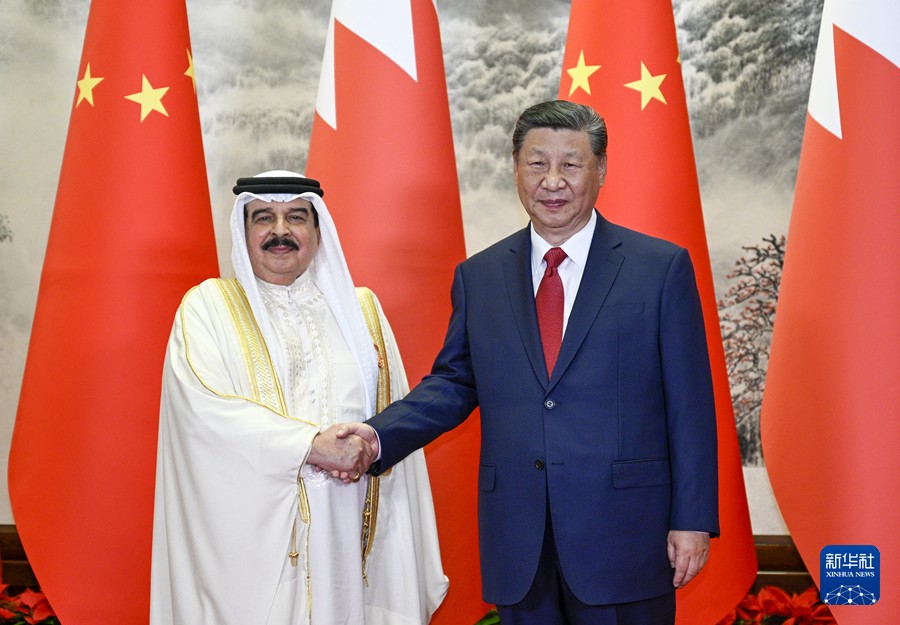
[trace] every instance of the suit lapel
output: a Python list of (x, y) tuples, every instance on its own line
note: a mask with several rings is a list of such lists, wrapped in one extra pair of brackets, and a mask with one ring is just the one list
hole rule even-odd
[(599, 214), (586, 264), (575, 301), (568, 322), (550, 384), (550, 388), (556, 384), (572, 361), (586, 337), (598, 314), (618, 274), (625, 257), (616, 249), (621, 242), (615, 234), (609, 222)]
[(531, 246), (529, 229), (527, 226), (514, 237), (504, 264), (504, 271), (508, 294), (515, 321), (529, 360), (537, 378), (545, 385), (548, 383), (537, 319), (531, 269)]

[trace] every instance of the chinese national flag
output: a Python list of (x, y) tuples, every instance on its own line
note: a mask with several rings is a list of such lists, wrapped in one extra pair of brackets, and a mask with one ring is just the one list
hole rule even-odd
[[(322, 181), (326, 200), (336, 222), (354, 281), (376, 291), (395, 333), (411, 386), (427, 374), (443, 340), (450, 311), (449, 292), (455, 265), (466, 257), (443, 58), (435, 5), (432, 0), (397, 1), (372, 3), (334, 0), (328, 35), (306, 174)], [(476, 482), (479, 437), (475, 414), (460, 427), (440, 438), (426, 450), (437, 518), (444, 569), (451, 581), (449, 593), (431, 623), (453, 625), (475, 623), (490, 607), (482, 602), (477, 541)]]
[(827, 545), (875, 545), (881, 552), (881, 601), (873, 606), (831, 606), (832, 613), (841, 625), (877, 625), (897, 622), (900, 600), (895, 590), (900, 584), (900, 497), (900, 418), (900, 180), (897, 163), (900, 157), (900, 5), (894, 0), (825, 1), (785, 259), (762, 411), (762, 444), (772, 486), (785, 521), (812, 577), (820, 583), (820, 550)]
[(718, 434), (720, 538), (712, 540), (709, 563), (687, 587), (677, 592), (677, 622), (682, 625), (701, 625), (719, 622), (743, 597), (755, 578), (757, 565), (751, 529), (706, 239), (671, 2), (658, 0), (573, 0), (559, 97), (594, 107), (605, 119), (609, 128), (608, 173), (597, 206), (610, 221), (671, 241), (690, 250), (704, 311), (715, 392)]
[(148, 618), (153, 500), (162, 363), (173, 316), (186, 289), (218, 273), (185, 4), (184, 0), (94, 0), (91, 6), (35, 314), (9, 461), (10, 497), (17, 527), (37, 579), (60, 619), (65, 625), (145, 624)]

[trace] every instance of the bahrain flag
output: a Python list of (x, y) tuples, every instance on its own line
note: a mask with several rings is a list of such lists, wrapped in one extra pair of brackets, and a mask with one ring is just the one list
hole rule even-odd
[[(900, 455), (897, 450), (900, 434), (900, 180), (897, 164), (900, 152), (900, 4), (895, 0), (825, 0), (786, 252), (761, 418), (763, 452), (776, 499), (799, 552), (840, 625), (873, 625), (895, 623), (900, 612), (900, 537), (896, 520), (900, 519)], [(820, 551), (830, 545), (872, 545), (880, 551), (882, 599), (875, 605), (842, 605), (839, 597), (828, 597), (829, 580), (820, 578)], [(844, 584), (865, 586), (867, 582), (846, 580)]]
[(181, 0), (94, 0), (91, 5), (61, 172), (48, 240), (9, 460), (9, 491), (16, 524), (36, 577), (62, 623), (69, 625), (108, 623), (141, 625), (148, 620), (153, 499), (162, 364), (174, 314), (185, 290), (218, 272), (185, 2)]
[[(411, 386), (427, 374), (442, 343), (450, 310), (449, 292), (455, 265), (466, 257), (446, 82), (436, 8), (432, 0), (394, 0), (379, 2), (335, 0), (330, 20), (306, 173), (322, 182), (326, 201), (337, 225), (354, 282), (375, 290), (395, 333)], [(462, 425), (429, 446), (426, 450), (445, 572), (451, 580), (449, 594), (431, 622), (437, 625), (475, 623), (490, 607), (482, 603), (477, 542), (477, 459), (479, 440), (477, 415), (473, 415)]]
[(559, 97), (591, 106), (605, 118), (609, 130), (608, 175), (597, 206), (610, 221), (669, 240), (690, 250), (703, 307), (715, 393), (718, 437), (720, 538), (712, 540), (709, 563), (691, 583), (677, 593), (679, 625), (700, 625), (716, 623), (738, 604), (756, 577), (756, 560), (711, 271), (671, 2), (659, 0), (573, 0)]

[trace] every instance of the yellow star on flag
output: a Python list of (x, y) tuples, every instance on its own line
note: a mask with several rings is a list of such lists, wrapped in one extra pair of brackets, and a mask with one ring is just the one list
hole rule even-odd
[(651, 99), (656, 99), (665, 104), (667, 103), (660, 89), (660, 85), (664, 80), (667, 74), (662, 74), (655, 76), (651, 75), (643, 62), (641, 64), (641, 79), (624, 85), (641, 93), (641, 109), (644, 109)]
[(188, 69), (183, 74), (191, 78), (193, 86), (194, 92), (196, 95), (196, 83), (194, 67), (192, 55), (189, 49), (186, 49), (189, 64)]
[(104, 78), (102, 77), (92, 77), (91, 75), (90, 64), (88, 63), (86, 67), (85, 73), (83, 78), (77, 81), (77, 85), (79, 90), (78, 98), (75, 106), (77, 107), (84, 99), (92, 106), (94, 105), (93, 98), (93, 88), (97, 86)]
[(141, 105), (141, 123), (148, 116), (150, 112), (156, 111), (168, 117), (168, 113), (162, 103), (162, 98), (168, 90), (168, 87), (158, 88), (154, 89), (145, 75), (142, 75), (142, 88), (140, 92), (125, 96), (125, 98)]
[(598, 70), (602, 66), (598, 65), (589, 66), (585, 64), (583, 49), (580, 53), (578, 61), (576, 66), (567, 70), (567, 73), (572, 77), (572, 82), (569, 93), (570, 97), (576, 89), (581, 88), (589, 95), (591, 95), (589, 77)]

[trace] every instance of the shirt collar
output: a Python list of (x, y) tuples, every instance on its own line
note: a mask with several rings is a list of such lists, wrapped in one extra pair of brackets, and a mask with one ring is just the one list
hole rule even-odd
[[(597, 214), (595, 209), (591, 214), (590, 218), (583, 228), (573, 235), (560, 246), (566, 252), (567, 258), (583, 269), (585, 267), (597, 220)], [(537, 272), (547, 251), (553, 246), (541, 237), (534, 229), (533, 225), (529, 225), (532, 251), (531, 259), (533, 272)]]

